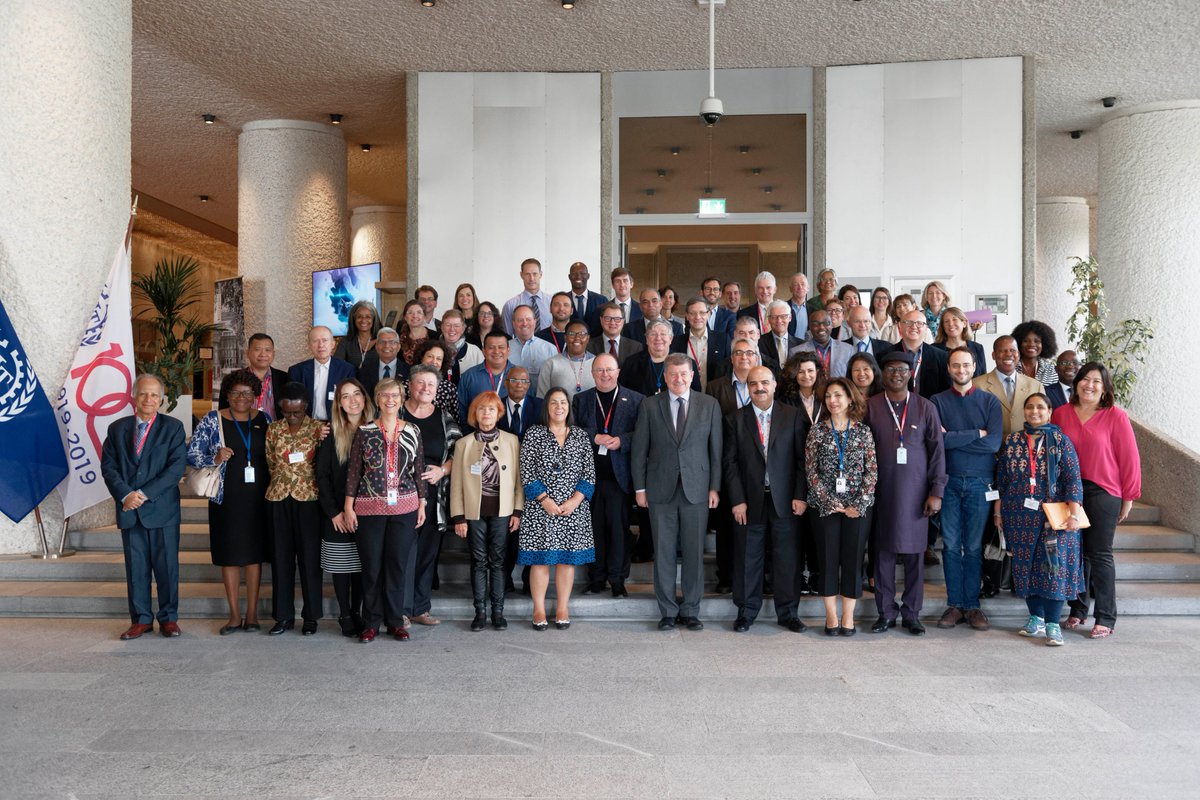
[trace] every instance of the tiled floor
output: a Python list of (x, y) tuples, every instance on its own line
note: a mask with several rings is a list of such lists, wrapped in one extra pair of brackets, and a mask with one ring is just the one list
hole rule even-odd
[(1129, 617), (1110, 641), (1092, 642), (1072, 633), (1060, 650), (1022, 639), (999, 626), (986, 634), (931, 629), (921, 640), (900, 632), (844, 638), (791, 634), (764, 620), (743, 636), (715, 623), (701, 633), (660, 633), (648, 622), (576, 622), (569, 631), (534, 632), (520, 619), (506, 632), (470, 633), (461, 621), (416, 631), (408, 644), (382, 639), (367, 647), (337, 636), (327, 620), (317, 636), (215, 635), (219, 622), (183, 620), (184, 637), (117, 642), (118, 620), (0, 620), (0, 798), (246, 797), (617, 798), (1113, 798), (1200, 798), (1200, 619)]

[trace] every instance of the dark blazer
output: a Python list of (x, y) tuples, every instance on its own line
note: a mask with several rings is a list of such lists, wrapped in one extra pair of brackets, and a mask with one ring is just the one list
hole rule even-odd
[[(373, 350), (366, 355), (362, 365), (357, 371), (357, 379), (364, 385), (368, 395), (373, 398), (375, 389), (380, 379), (379, 375), (380, 361), (378, 354)], [(396, 368), (393, 378), (399, 380), (407, 379), (410, 367), (398, 353), (396, 360)]]
[[(621, 367), (621, 371), (618, 379), (619, 384), (638, 392), (647, 397), (666, 391), (665, 377), (662, 373), (657, 374), (652, 366), (649, 351), (643, 350), (631, 356)], [(693, 370), (693, 376), (691, 387), (696, 392), (702, 392), (698, 371)], [(664, 378), (663, 383), (659, 386), (659, 377)], [(662, 364), (664, 372), (666, 366)]]
[(1045, 394), (1050, 401), (1052, 406), (1052, 410), (1064, 405), (1068, 404), (1068, 400), (1062, 387), (1061, 383), (1056, 382), (1045, 387)]
[(736, 315), (738, 318), (745, 317), (750, 317), (759, 322), (761, 331), (765, 334), (770, 330), (769, 325), (766, 321), (765, 312), (761, 320), (759, 316), (759, 306), (756, 298), (751, 304), (739, 310)]
[(731, 369), (728, 373), (713, 380), (707, 385), (706, 394), (717, 400), (720, 406), (722, 417), (726, 416), (737, 409), (737, 391), (733, 384), (734, 376)]
[[(933, 395), (950, 388), (950, 381), (948, 371), (947, 352), (927, 343), (921, 343), (921, 363), (918, 378), (919, 395), (929, 400)], [(891, 346), (890, 351), (901, 351), (905, 348), (901, 342)]]
[[(708, 382), (729, 372), (731, 368), (730, 364), (731, 352), (730, 337), (721, 332), (709, 331), (705, 381)], [(689, 334), (685, 332), (674, 337), (669, 351), (692, 355), (689, 346)]]
[(588, 325), (589, 333), (594, 334), (600, 330), (599, 309), (608, 302), (608, 298), (598, 293), (588, 290), (586, 295), (584, 316), (580, 317), (578, 313), (578, 308), (575, 303), (575, 295), (568, 289), (572, 302), (572, 320), (581, 319)]
[[(968, 340), (966, 345), (974, 355), (975, 363), (975, 370), (974, 377), (978, 377), (986, 374), (989, 370), (984, 349), (981, 344), (973, 340)], [(944, 343), (934, 343), (934, 347), (945, 353), (948, 361), (949, 351)]]
[(648, 502), (664, 504), (671, 502), (677, 488), (681, 486), (685, 500), (692, 504), (707, 503), (708, 491), (720, 491), (722, 471), (722, 424), (719, 405), (715, 399), (697, 391), (690, 392), (687, 421), (681, 441), (676, 441), (670, 392), (665, 391), (642, 402), (635, 427), (631, 460), (634, 491), (645, 489)]
[[(613, 472), (622, 491), (630, 494), (633, 490), (631, 479), (630, 454), (637, 415), (644, 396), (637, 392), (618, 385), (610, 418), (608, 434), (620, 438), (620, 448), (608, 451)], [(575, 424), (585, 430), (595, 449), (594, 437), (603, 431), (604, 421), (597, 399), (598, 391), (594, 388), (575, 394), (572, 403)]]
[[(282, 419), (282, 410), (279, 395), (280, 390), (289, 380), (288, 373), (271, 366), (270, 371), (273, 391), (276, 398), (275, 409), (269, 412), (274, 420)], [(219, 392), (218, 405), (218, 409), (225, 409), (229, 407), (227, 395), (223, 390)]]
[[(309, 404), (309, 412), (311, 416), (315, 401), (314, 392), (314, 368), (315, 360), (311, 358), (291, 366), (288, 371), (289, 380), (301, 383), (305, 386)], [(336, 384), (345, 379), (356, 377), (356, 368), (348, 362), (337, 358), (331, 358), (329, 366), (329, 380), (326, 392), (333, 392)], [(326, 398), (326, 407), (330, 409), (333, 401)]]
[[(617, 358), (619, 367), (623, 367), (628, 358), (644, 350), (644, 346), (622, 334), (619, 341)], [(599, 355), (607, 352), (607, 341), (602, 334), (597, 336), (593, 336), (589, 342), (587, 351), (595, 355)]]
[(722, 332), (732, 338), (735, 332), (736, 316), (726, 308), (718, 306), (716, 312), (716, 318), (712, 330)]
[(780, 402), (774, 402), (771, 412), (771, 425), (765, 459), (759, 436), (756, 407), (750, 404), (724, 417), (723, 452), (723, 480), (728, 502), (732, 507), (745, 502), (748, 506), (748, 523), (755, 524), (765, 519), (764, 501), (766, 494), (763, 490), (765, 476), (770, 474), (771, 498), (777, 515), (785, 519), (791, 518), (791, 500), (807, 501), (807, 480), (805, 468), (805, 446), (809, 429), (806, 415)]
[[(627, 337), (634, 341), (644, 345), (646, 341), (645, 334), (646, 321), (643, 317), (635, 321), (632, 321), (623, 327), (622, 338)], [(673, 332), (673, 336), (677, 336), (684, 332), (681, 324), (673, 320), (669, 320)]]
[[(868, 342), (869, 348), (866, 352), (870, 353), (875, 359), (878, 364), (883, 355), (894, 347), (893, 343), (873, 338), (868, 338)], [(858, 351), (857, 346), (850, 338), (845, 342), (853, 348), (856, 354)]]
[(551, 334), (551, 329), (549, 326), (536, 332), (535, 337), (546, 341), (555, 346), (560, 353), (565, 350), (566, 342), (566, 334), (555, 331)]
[(346, 484), (349, 468), (349, 458), (344, 464), (338, 461), (334, 436), (330, 434), (318, 446), (315, 461), (315, 475), (318, 491), (318, 499), (321, 510), (322, 531), (333, 531), (332, 519), (343, 511)]
[[(135, 460), (136, 415), (123, 417), (110, 425), (102, 449), (101, 472), (107, 487), (115, 502), (118, 527), (124, 531), (140, 524), (145, 528), (162, 528), (180, 525), (180, 483), (186, 467), (185, 431), (180, 421), (160, 412), (149, 429), (140, 460)], [(131, 491), (142, 491), (149, 499), (139, 509), (122, 511), (122, 501)]]
[[(758, 343), (761, 363), (770, 369), (778, 380), (784, 364), (779, 361), (773, 333), (762, 335)], [(804, 338), (788, 335), (788, 351), (789, 357), (794, 348), (804, 343)]]
[(508, 398), (502, 398), (504, 411), (497, 424), (498, 429), (515, 434), (520, 441), (531, 426), (537, 424), (542, 424), (543, 400), (533, 395), (532, 388), (521, 402), (521, 427), (519, 431), (514, 429), (508, 415), (509, 403)]

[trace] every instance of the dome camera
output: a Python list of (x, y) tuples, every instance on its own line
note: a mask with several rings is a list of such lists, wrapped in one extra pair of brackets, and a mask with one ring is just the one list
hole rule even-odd
[(708, 97), (702, 101), (699, 113), (701, 117), (707, 125), (711, 127), (719, 122), (723, 115), (723, 105), (721, 100), (715, 97)]

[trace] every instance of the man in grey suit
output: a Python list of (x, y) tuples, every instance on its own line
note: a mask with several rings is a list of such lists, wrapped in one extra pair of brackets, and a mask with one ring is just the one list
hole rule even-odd
[(829, 313), (820, 309), (809, 314), (810, 339), (793, 348), (791, 354), (804, 351), (815, 352), (824, 364), (827, 379), (838, 377), (845, 377), (849, 359), (855, 354), (855, 348), (844, 342), (836, 340), (836, 336), (831, 333), (831, 323)]
[[(676, 352), (667, 356), (663, 366), (667, 390), (645, 400), (641, 406), (633, 437), (631, 456), (636, 503), (650, 512), (655, 546), (654, 586), (661, 615), (659, 630), (672, 630), (678, 621), (694, 632), (704, 629), (698, 615), (703, 589), (703, 550), (709, 509), (717, 507), (721, 482), (722, 424), (719, 404), (714, 398), (691, 390), (694, 369), (690, 357)], [(675, 602), (676, 549), (682, 550), (683, 604)]]

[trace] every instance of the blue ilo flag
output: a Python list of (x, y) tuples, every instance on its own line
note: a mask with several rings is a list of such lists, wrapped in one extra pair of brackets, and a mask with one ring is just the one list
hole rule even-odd
[(0, 511), (15, 522), (19, 522), (51, 492), (68, 474), (65, 454), (52, 408), (29, 362), (6, 312), (0, 303)]

